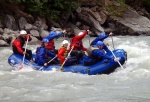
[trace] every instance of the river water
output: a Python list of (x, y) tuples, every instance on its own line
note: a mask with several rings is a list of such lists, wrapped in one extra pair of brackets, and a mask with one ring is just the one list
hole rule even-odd
[[(116, 36), (112, 38), (116, 49), (123, 49), (127, 51), (128, 57), (127, 63), (123, 66), (125, 69), (118, 68), (115, 72), (108, 75), (85, 75), (73, 73), (52, 71), (46, 72), (39, 71), (35, 71), (30, 68), (25, 68), (20, 71), (16, 71), (7, 63), (7, 59), (12, 52), (11, 48), (9, 47), (0, 48), (0, 54), (1, 52), (0, 59), (0, 102), (36, 102), (34, 101), (43, 102), (150, 102), (150, 61), (149, 63), (150, 57), (150, 37), (146, 36)], [(56, 48), (60, 47), (62, 39), (61, 38), (56, 40)], [(89, 46), (89, 38), (84, 38), (84, 44), (86, 47)], [(34, 52), (37, 45), (30, 45), (27, 49), (32, 49)], [(111, 38), (108, 38), (104, 41), (107, 42), (112, 46), (112, 42)], [(90, 38), (91, 41), (94, 38)]]

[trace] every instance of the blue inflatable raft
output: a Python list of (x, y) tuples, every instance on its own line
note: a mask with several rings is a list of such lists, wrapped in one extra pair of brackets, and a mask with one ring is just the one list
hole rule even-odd
[[(69, 66), (63, 66), (63, 72), (69, 72), (85, 74), (91, 75), (102, 74), (108, 74), (114, 72), (114, 71), (118, 66), (119, 68), (119, 64), (117, 62), (113, 61), (108, 61), (102, 60), (94, 64), (89, 66), (85, 66), (84, 67), (83, 62), (81, 59), (80, 64)], [(36, 70), (49, 71), (53, 70), (55, 68), (57, 70), (59, 69), (61, 65), (60, 64), (56, 65), (44, 66), (39, 66), (38, 64), (29, 62), (26, 58), (24, 61), (24, 65), (26, 66), (30, 66), (32, 68)], [(8, 63), (12, 66), (14, 67), (12, 68), (16, 68), (22, 64), (22, 62), (23, 56), (22, 56), (18, 54), (12, 54), (8, 59)], [(112, 52), (116, 55), (115, 56), (120, 58), (119, 62), (123, 65), (127, 59), (127, 55), (126, 51), (125, 51), (122, 49), (117, 49)], [(107, 55), (112, 56), (113, 56), (112, 53), (107, 53)], [(33, 58), (35, 58), (35, 56), (33, 53)]]

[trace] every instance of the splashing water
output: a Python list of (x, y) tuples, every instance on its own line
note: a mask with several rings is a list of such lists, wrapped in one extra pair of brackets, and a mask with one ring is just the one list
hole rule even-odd
[[(122, 66), (126, 69), (122, 69), (118, 68), (115, 72), (108, 75), (92, 75), (92, 76), (73, 73), (66, 72), (58, 72), (55, 68), (51, 71), (48, 72), (44, 71), (36, 71), (29, 67), (25, 67), (23, 70), (19, 71), (14, 70), (7, 62), (7, 59), (12, 52), (11, 48), (7, 47), (3, 48), (0, 48), (1, 53), (0, 60), (1, 58), (0, 65), (0, 83), (1, 81), (0, 88), (0, 102), (8, 102), (23, 101), (21, 102), (28, 101), (45, 101), (78, 102), (150, 102), (150, 80), (149, 82), (150, 74), (150, 65), (149, 61), (150, 57), (149, 54), (150, 50), (149, 45), (150, 47), (150, 37), (146, 36), (138, 36), (140, 37), (134, 36), (115, 36), (113, 38), (115, 49), (123, 49), (127, 51), (128, 59), (125, 65)], [(86, 48), (89, 46), (89, 37), (82, 40)], [(60, 46), (62, 39), (55, 40), (57, 50)], [(108, 38), (104, 41), (107, 42), (113, 47), (111, 38)], [(38, 45), (35, 46), (29, 45), (28, 48), (29, 49), (35, 50)], [(91, 42), (94, 38), (90, 37)]]

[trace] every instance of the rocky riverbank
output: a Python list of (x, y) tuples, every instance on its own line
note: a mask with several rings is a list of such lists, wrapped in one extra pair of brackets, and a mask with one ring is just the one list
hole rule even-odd
[[(62, 15), (61, 19), (61, 23), (55, 22), (51, 22), (51, 26), (49, 24), (45, 18), (39, 17), (35, 17), (33, 22), (29, 20), (24, 16), (19, 17), (21, 18), (17, 18), (12, 14), (5, 14), (4, 18), (3, 19), (0, 23), (0, 46), (11, 46), (11, 44), (15, 37), (18, 36), (20, 30), (24, 29), (25, 30), (32, 35), (33, 40), (28, 44), (35, 44), (41, 40), (44, 37), (48, 35), (50, 30), (62, 31), (62, 29), (67, 29), (68, 31), (68, 37), (70, 37), (74, 35), (74, 34), (78, 34), (79, 32), (84, 30), (85, 28), (89, 28), (91, 32), (90, 31), (90, 36), (96, 36), (101, 32), (105, 32), (107, 33), (111, 31), (116, 35), (145, 35), (149, 36), (150, 34), (150, 15), (142, 6), (138, 11), (136, 7), (131, 7), (131, 5), (129, 1), (127, 6), (126, 4), (124, 11), (120, 16), (111, 15), (110, 11), (103, 6), (105, 6), (109, 5), (115, 7), (119, 10), (122, 6), (117, 2), (113, 0), (106, 0), (101, 4), (87, 0), (88, 2), (83, 3), (86, 4), (79, 7), (74, 11), (72, 13), (67, 19), (65, 15)], [(84, 2), (84, 0), (81, 1)], [(128, 0), (131, 1), (133, 0)]]

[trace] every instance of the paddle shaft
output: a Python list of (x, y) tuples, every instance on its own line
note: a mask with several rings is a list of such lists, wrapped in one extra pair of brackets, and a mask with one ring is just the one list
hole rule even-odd
[[(114, 45), (113, 38), (111, 34), (111, 36), (113, 47), (114, 51), (115, 50)], [(110, 50), (114, 57), (115, 59), (116, 57), (112, 50)], [(123, 68), (123, 67), (119, 61), (117, 61), (121, 68)]]
[(24, 62), (26, 53), (27, 46), (29, 38), (29, 35), (28, 35), (25, 47), (25, 52), (24, 50), (25, 53), (23, 57), (22, 66), (20, 69), (19, 67), (19, 71), (21, 68), (22, 70)]
[[(120, 62), (118, 61), (117, 61), (121, 68), (124, 69)], [(110, 50), (114, 57), (115, 59), (116, 57), (112, 50)]]
[(68, 55), (62, 64), (59, 69), (61, 72), (63, 69), (63, 67), (66, 61), (67, 61), (67, 57), (70, 56), (71, 53), (74, 47), (73, 45), (69, 53), (68, 54)]
[(113, 43), (113, 48), (115, 51), (114, 43), (112, 35), (111, 34), (112, 45)]
[(47, 64), (54, 60), (57, 56), (56, 54), (56, 56), (51, 59), (51, 60), (47, 62)]
[[(28, 35), (27, 40), (25, 47), (25, 54), (26, 52), (27, 46), (29, 38), (29, 37)], [(23, 59), (23, 63), (24, 63), (25, 55), (24, 53)]]
[[(47, 62), (47, 64), (54, 60), (57, 56), (56, 54), (56, 56), (51, 59), (51, 60)], [(44, 67), (43, 66), (38, 70), (42, 70)]]
[(88, 35), (89, 39), (89, 47), (90, 45), (90, 35)]

